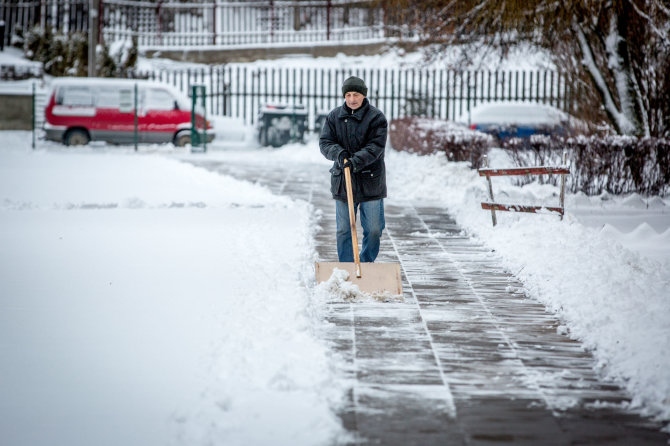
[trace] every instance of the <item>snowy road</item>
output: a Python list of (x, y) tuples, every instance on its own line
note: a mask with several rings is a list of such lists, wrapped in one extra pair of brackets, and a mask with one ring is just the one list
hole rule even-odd
[[(329, 302), (326, 318), (332, 323), (323, 334), (345, 366), (340, 372), (348, 384), (348, 403), (340, 414), (343, 424), (357, 439), (375, 444), (488, 444), (502, 442), (518, 444), (567, 444), (582, 443), (616, 445), (666, 444), (669, 436), (659, 431), (661, 424), (642, 417), (628, 409), (631, 397), (614, 383), (605, 381), (594, 371), (595, 360), (580, 344), (556, 332), (560, 322), (538, 302), (526, 297), (518, 280), (504, 271), (496, 254), (467, 237), (444, 209), (388, 200), (386, 204), (387, 228), (379, 260), (401, 262), (405, 293), (403, 302)], [(276, 193), (307, 201), (323, 214), (316, 240), (320, 260), (334, 260), (334, 207), (327, 191), (327, 171), (321, 166), (288, 159), (285, 163), (252, 163), (242, 154), (231, 154), (222, 161), (208, 159), (188, 160), (198, 166), (267, 186)]]

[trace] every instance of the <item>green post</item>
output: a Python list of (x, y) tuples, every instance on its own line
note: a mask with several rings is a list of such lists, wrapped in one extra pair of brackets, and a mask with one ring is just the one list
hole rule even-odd
[(197, 86), (193, 85), (191, 87), (191, 99), (192, 103), (191, 118), (191, 146), (192, 148), (197, 145), (197, 140), (196, 117), (197, 93)]
[[(207, 123), (206, 100), (206, 87), (203, 85), (192, 85), (191, 88), (192, 108), (191, 119), (191, 148), (198, 147), (202, 144), (203, 152), (207, 152)], [(202, 133), (198, 130), (196, 116), (196, 110), (198, 103), (198, 98), (201, 97), (201, 103), (203, 110), (204, 127)]]
[(36, 86), (34, 81), (32, 84), (32, 149), (35, 149), (36, 145)]
[(203, 136), (203, 152), (207, 152), (207, 142), (208, 138), (207, 131), (207, 119), (206, 92), (206, 86), (202, 85), (202, 95), (203, 117), (204, 121)]
[(138, 149), (138, 86), (135, 82), (134, 89), (134, 149), (137, 153)]

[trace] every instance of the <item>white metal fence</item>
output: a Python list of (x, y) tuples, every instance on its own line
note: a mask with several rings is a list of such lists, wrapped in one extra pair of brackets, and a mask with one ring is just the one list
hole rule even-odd
[[(382, 9), (374, 6), (371, 2), (358, 0), (256, 1), (193, 0), (185, 2), (174, 1), (100, 0), (100, 37), (107, 43), (123, 40), (137, 39), (139, 46), (143, 48), (169, 48), (189, 46), (208, 46), (265, 45), (310, 42), (380, 40), (385, 38), (385, 15)], [(5, 41), (9, 44), (13, 33), (19, 28), (27, 29), (37, 25), (54, 29), (67, 33), (88, 30), (88, 0), (0, 0), (0, 17), (6, 24)]]

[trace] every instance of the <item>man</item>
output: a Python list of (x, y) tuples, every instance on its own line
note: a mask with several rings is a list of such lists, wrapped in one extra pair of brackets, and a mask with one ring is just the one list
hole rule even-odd
[(374, 262), (378, 254), (382, 232), (385, 226), (383, 200), (387, 195), (384, 156), (387, 134), (387, 120), (382, 112), (370, 104), (367, 98), (367, 87), (362, 79), (352, 76), (345, 80), (341, 88), (345, 103), (329, 113), (323, 126), (319, 143), (321, 152), (327, 159), (335, 162), (331, 170), (331, 193), (336, 202), (337, 246), (339, 262), (353, 262), (353, 250), (344, 175), (344, 169), (351, 168), (354, 206), (356, 213), (360, 207), (360, 219), (364, 234), (360, 256), (360, 262)]

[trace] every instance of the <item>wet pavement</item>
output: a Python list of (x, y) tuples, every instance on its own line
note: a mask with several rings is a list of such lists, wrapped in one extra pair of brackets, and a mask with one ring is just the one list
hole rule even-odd
[[(604, 381), (594, 369), (595, 360), (580, 344), (558, 333), (559, 320), (542, 305), (524, 294), (521, 283), (502, 267), (494, 253), (466, 235), (443, 207), (385, 200), (386, 228), (378, 261), (401, 263), (404, 295), (403, 302), (329, 302), (329, 327), (324, 334), (346, 366), (342, 372), (349, 378), (348, 405), (339, 413), (344, 425), (355, 437), (350, 444), (415, 445), (570, 445), (577, 444), (616, 445), (669, 445), (670, 435), (659, 432), (662, 425), (627, 409), (631, 396), (613, 382)], [(320, 261), (336, 261), (334, 204), (328, 191), (328, 175), (323, 166), (258, 164), (234, 158), (223, 162), (203, 158), (189, 162), (214, 171), (264, 185), (274, 192), (310, 202), (323, 213), (315, 241)]]

